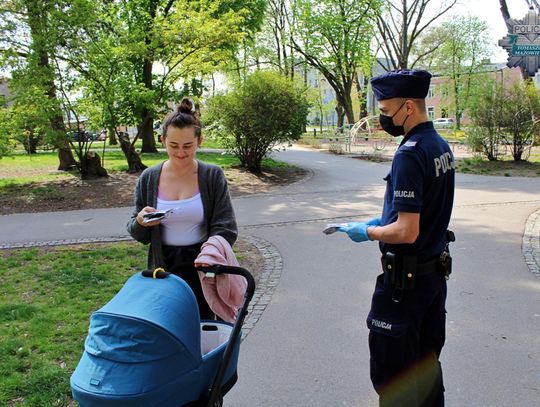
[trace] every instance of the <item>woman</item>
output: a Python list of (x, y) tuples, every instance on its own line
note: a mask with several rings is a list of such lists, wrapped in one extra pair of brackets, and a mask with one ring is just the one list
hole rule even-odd
[[(222, 236), (232, 247), (237, 237), (237, 226), (225, 176), (218, 166), (204, 163), (196, 159), (196, 152), (202, 142), (201, 125), (191, 100), (184, 98), (176, 110), (168, 115), (164, 121), (162, 141), (169, 158), (163, 163), (147, 169), (141, 174), (134, 193), (135, 207), (127, 228), (132, 237), (143, 244), (151, 243), (148, 258), (148, 267), (152, 269), (161, 266), (183, 278), (193, 290), (198, 302), (201, 319), (213, 319), (214, 315), (204, 298), (198, 274), (193, 268), (182, 267), (181, 263), (193, 263), (200, 252), (201, 245), (212, 236)], [(164, 219), (144, 223), (144, 214), (172, 209), (171, 213)]]

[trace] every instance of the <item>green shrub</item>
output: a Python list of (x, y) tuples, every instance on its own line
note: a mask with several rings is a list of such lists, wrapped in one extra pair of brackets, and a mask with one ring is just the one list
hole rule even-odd
[(300, 139), (304, 129), (309, 106), (303, 90), (293, 82), (277, 73), (268, 71), (257, 71), (247, 77), (244, 83), (236, 85), (228, 94), (215, 96), (209, 102), (208, 116), (211, 131), (220, 135), (225, 146), (237, 156), (243, 166), (251, 171), (260, 172), (262, 159), (279, 143), (294, 141)]

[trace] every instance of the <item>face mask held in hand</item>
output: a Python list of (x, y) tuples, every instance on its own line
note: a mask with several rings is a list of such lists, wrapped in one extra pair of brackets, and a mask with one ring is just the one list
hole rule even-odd
[(406, 101), (405, 101), (392, 116), (389, 116), (381, 114), (379, 116), (379, 120), (380, 124), (384, 131), (385, 131), (392, 136), (396, 137), (399, 136), (404, 135), (404, 125), (409, 116), (409, 114), (400, 126), (398, 126), (393, 123), (393, 118), (401, 109), (405, 105)]

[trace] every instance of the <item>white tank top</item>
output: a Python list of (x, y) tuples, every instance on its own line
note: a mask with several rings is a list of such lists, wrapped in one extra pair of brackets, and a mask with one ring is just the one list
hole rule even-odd
[(180, 200), (163, 200), (158, 197), (156, 210), (161, 211), (173, 208), (172, 213), (161, 222), (162, 244), (174, 246), (187, 246), (202, 242), (207, 240), (207, 236), (204, 219), (204, 212), (200, 193), (191, 198)]

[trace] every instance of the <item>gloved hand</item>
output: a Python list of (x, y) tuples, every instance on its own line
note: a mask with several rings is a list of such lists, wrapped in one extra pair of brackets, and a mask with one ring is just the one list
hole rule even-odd
[(340, 227), (337, 230), (347, 233), (350, 239), (356, 242), (362, 242), (370, 240), (367, 233), (367, 228), (370, 226), (374, 226), (363, 222), (352, 222)]
[(379, 217), (375, 217), (377, 218), (373, 218), (365, 222), (368, 226), (380, 226), (381, 224), (381, 218)]

